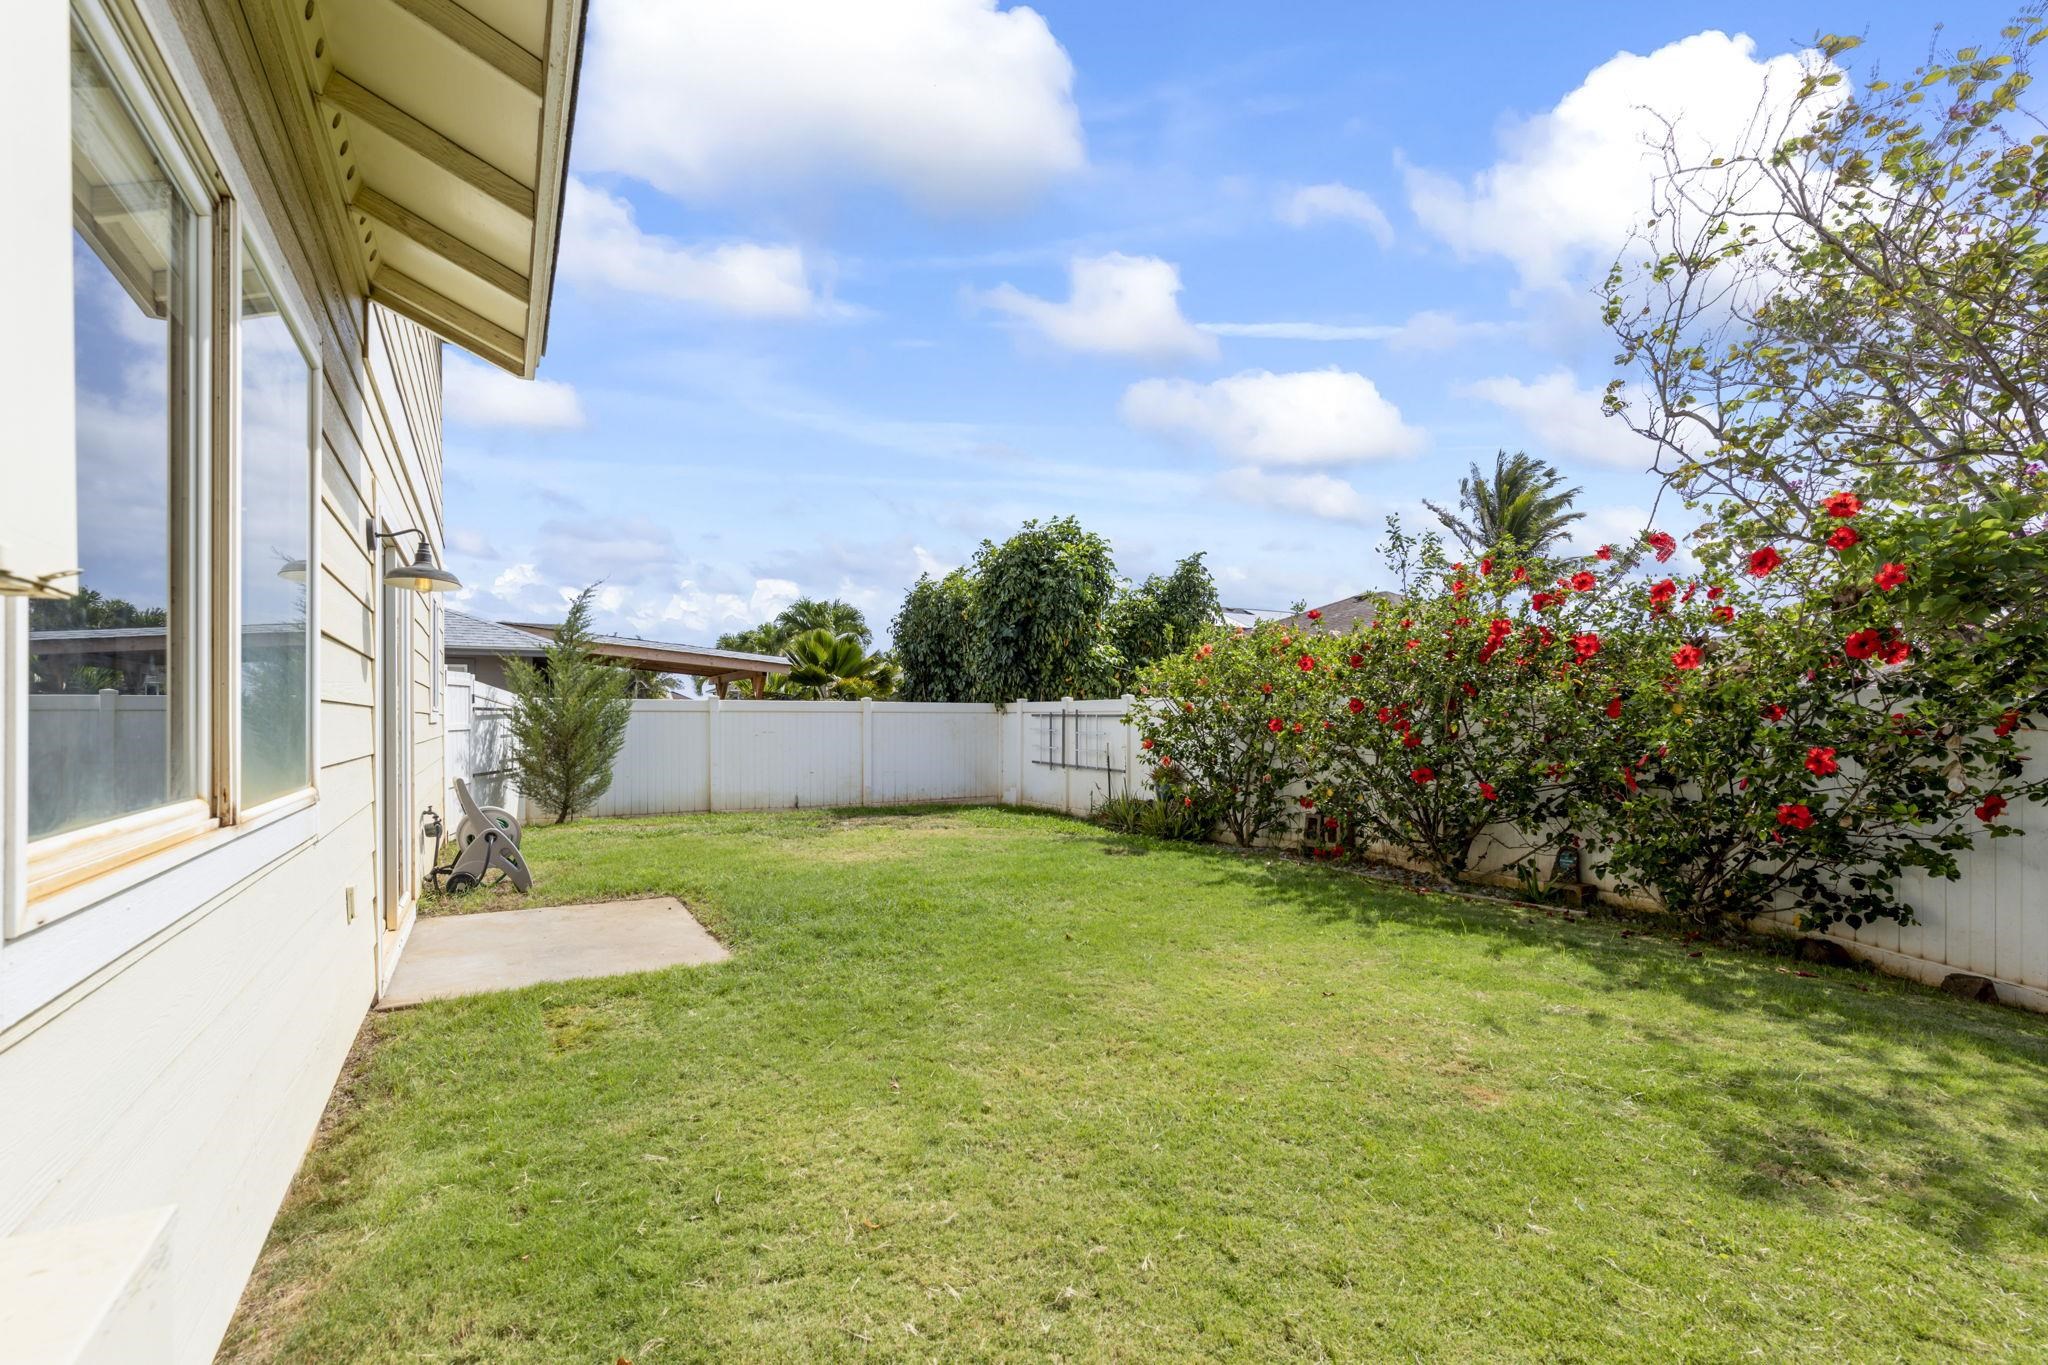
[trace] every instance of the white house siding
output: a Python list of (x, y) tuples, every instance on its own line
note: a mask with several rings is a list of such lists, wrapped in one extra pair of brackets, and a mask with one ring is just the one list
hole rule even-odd
[[(368, 1006), (404, 932), (382, 932), (378, 890), (378, 568), (363, 539), (367, 515), (427, 529), (440, 547), (440, 345), (414, 324), (365, 305), (346, 267), (346, 241), (313, 194), (325, 153), (295, 117), (307, 96), (257, 54), (282, 51), (281, 8), (262, 0), (142, 0), (177, 82), (257, 235), (264, 236), (317, 331), (323, 366), (317, 642), (319, 803), (290, 846), (154, 936), (69, 981), (41, 972), (51, 934), (91, 926), (94, 907), (0, 948), (0, 1236), (172, 1205), (171, 1256), (176, 1360), (210, 1358)], [(413, 600), (414, 809), (443, 792), (440, 718), (433, 709), (431, 640), (424, 599)]]

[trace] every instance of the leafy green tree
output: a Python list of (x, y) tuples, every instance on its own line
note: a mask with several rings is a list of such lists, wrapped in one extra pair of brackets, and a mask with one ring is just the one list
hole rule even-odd
[(1126, 686), (1150, 663), (1211, 633), (1220, 619), (1220, 602), (1213, 578), (1199, 551), (1180, 560), (1169, 576), (1149, 575), (1142, 584), (1119, 594), (1110, 611), (1109, 632), (1121, 661), (1119, 686)]
[(1548, 463), (1519, 451), (1512, 455), (1499, 451), (1490, 477), (1475, 463), (1460, 481), (1457, 512), (1425, 499), (1425, 504), (1461, 544), (1468, 555), (1480, 556), (1512, 543), (1530, 556), (1543, 556), (1584, 514), (1570, 510), (1581, 490), (1566, 486), (1565, 477)]
[(1086, 530), (1071, 516), (1040, 523), (1028, 520), (1017, 534), (1000, 544), (985, 540), (974, 559), (974, 629), (969, 661), (976, 701), (1007, 701), (1021, 698), (1092, 697), (1110, 695), (1116, 683), (1119, 662), (1105, 622), (1116, 588), (1114, 564), (1107, 540)]
[(900, 694), (904, 700), (918, 702), (957, 702), (980, 699), (969, 660), (974, 635), (975, 583), (967, 571), (957, 569), (937, 580), (926, 574), (912, 587), (892, 624), (892, 640), (901, 675)]
[[(2029, 87), (2028, 56), (2048, 32), (2036, 7), (2005, 28), (1997, 50), (1964, 47), (1896, 81), (1848, 78), (1855, 38), (1823, 37), (1803, 82), (1782, 105), (1760, 109), (1749, 138), (1703, 156), (1671, 134), (1648, 222), (1609, 275), (1604, 312), (1629, 373), (1610, 384), (1606, 406), (1654, 443), (1666, 483), (1708, 519), (1697, 538), (1703, 563), (1737, 569), (1759, 548), (1842, 546), (1845, 552), (1912, 567), (1908, 586), (1885, 599), (1898, 627), (1921, 649), (1914, 671), (1940, 670), (1952, 692), (1975, 691), (1993, 711), (2035, 716), (2048, 700), (2048, 352), (2048, 136), (2021, 100)], [(1849, 526), (1830, 509), (1854, 504), (1870, 518)]]
[(606, 663), (589, 652), (592, 587), (580, 592), (537, 664), (523, 659), (506, 660), (507, 685), (515, 695), (510, 724), (514, 761), (525, 797), (562, 824), (589, 807), (611, 786), (613, 764), (624, 741), (631, 710), (629, 670)]

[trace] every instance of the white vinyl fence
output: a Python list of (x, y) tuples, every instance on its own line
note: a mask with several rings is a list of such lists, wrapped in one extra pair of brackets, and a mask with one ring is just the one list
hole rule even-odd
[[(637, 701), (610, 789), (592, 813), (602, 816), (939, 802), (1013, 803), (1087, 816), (1107, 795), (1150, 791), (1134, 732), (1123, 720), (1132, 700), (1021, 702), (1006, 705), (722, 700)], [(2048, 808), (2015, 804), (2005, 820), (2027, 836), (1983, 840), (1962, 859), (1962, 880), (1942, 883), (1912, 874), (1905, 894), (1919, 922), (1909, 927), (1883, 923), (1835, 935), (1889, 970), (1936, 982), (1952, 971), (1991, 977), (2012, 1002), (2048, 1011)], [(510, 699), (495, 689), (458, 683), (450, 674), (450, 776), (463, 761), (480, 779), (505, 765), (502, 723), (491, 719)], [(1492, 831), (1477, 860), (1479, 871), (1501, 871), (1526, 852), (1526, 840), (1506, 827)], [(2048, 759), (2048, 745), (2035, 736), (2034, 757)], [(1300, 833), (1291, 823), (1283, 843)]]
[(516, 810), (523, 803), (511, 763), (508, 724), (513, 694), (480, 682), (465, 670), (451, 669), (446, 672), (444, 699), (445, 772), (449, 784), (442, 808), (451, 831), (461, 822), (460, 808), (452, 789), (456, 779), (466, 780), (479, 805), (494, 805)]

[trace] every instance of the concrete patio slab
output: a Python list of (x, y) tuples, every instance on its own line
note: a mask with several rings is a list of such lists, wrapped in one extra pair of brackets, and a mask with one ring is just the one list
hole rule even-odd
[(439, 999), (520, 988), (534, 984), (641, 972), (677, 965), (698, 965), (725, 961), (730, 955), (674, 897), (426, 918), (417, 921), (389, 989), (376, 1008), (391, 1009)]

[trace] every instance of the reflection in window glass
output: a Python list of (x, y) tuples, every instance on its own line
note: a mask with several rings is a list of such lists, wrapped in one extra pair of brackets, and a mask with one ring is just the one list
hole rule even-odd
[(199, 796), (194, 726), (187, 719), (193, 698), (186, 577), (179, 569), (190, 540), (191, 405), (196, 386), (190, 341), (197, 308), (196, 221), (106, 68), (80, 34), (72, 47), (76, 469), (81, 588), (74, 598), (31, 603), (28, 827), (32, 839)]
[(239, 438), (236, 447), (241, 486), (239, 537), (241, 560), (241, 804), (247, 808), (306, 786), (311, 780), (308, 736), (309, 648), (307, 594), (315, 587), (309, 572), (311, 493), (310, 367), (261, 274), (251, 265), (242, 276), (239, 334)]

